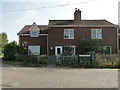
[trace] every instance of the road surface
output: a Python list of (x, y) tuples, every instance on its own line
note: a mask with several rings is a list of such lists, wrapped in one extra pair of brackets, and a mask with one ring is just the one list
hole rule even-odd
[(29, 68), (11, 67), (3, 67), (2, 72), (2, 79), (3, 87), (8, 88), (117, 88), (118, 86), (118, 70), (116, 69), (71, 69), (49, 68)]

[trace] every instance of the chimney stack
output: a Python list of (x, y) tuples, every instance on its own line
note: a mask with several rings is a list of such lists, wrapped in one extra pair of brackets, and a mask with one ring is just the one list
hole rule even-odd
[(74, 19), (77, 23), (78, 22), (81, 20), (81, 11), (79, 9), (75, 8)]

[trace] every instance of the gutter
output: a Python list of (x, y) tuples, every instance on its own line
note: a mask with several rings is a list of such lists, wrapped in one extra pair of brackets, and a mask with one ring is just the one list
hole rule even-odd
[(115, 27), (115, 25), (49, 25), (49, 27)]

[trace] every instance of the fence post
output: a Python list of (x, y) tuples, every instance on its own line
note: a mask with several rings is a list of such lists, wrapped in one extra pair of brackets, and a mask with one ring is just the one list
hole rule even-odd
[(80, 58), (78, 53), (78, 64), (80, 64)]
[(92, 54), (90, 57), (90, 65), (92, 65)]

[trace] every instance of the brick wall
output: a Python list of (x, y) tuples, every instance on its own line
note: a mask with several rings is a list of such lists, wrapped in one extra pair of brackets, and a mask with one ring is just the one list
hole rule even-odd
[(22, 43), (25, 42), (27, 42), (27, 46), (30, 45), (40, 45), (40, 54), (42, 55), (47, 53), (47, 36), (31, 37), (29, 36), (19, 36), (20, 47), (21, 46), (22, 48)]
[[(48, 43), (49, 53), (51, 54), (55, 54), (55, 46), (61, 46), (68, 45), (72, 45), (76, 46), (76, 54), (80, 53), (79, 43), (81, 38), (91, 38), (91, 29), (100, 29), (98, 28), (93, 28), (95, 27), (91, 28), (78, 27), (74, 27), (74, 39), (64, 39), (64, 29), (70, 29), (72, 28), (57, 27), (53, 27), (55, 28), (50, 28), (48, 32)], [(112, 53), (117, 53), (117, 38), (116, 34), (117, 36), (116, 32), (117, 34), (116, 28), (111, 28), (112, 27), (108, 28), (102, 28), (102, 32), (103, 40), (106, 45), (107, 42), (109, 46), (110, 44), (112, 47)], [(50, 47), (53, 47), (53, 50), (50, 50)]]

